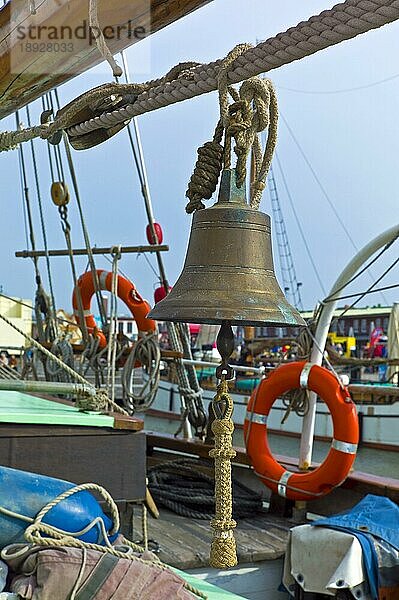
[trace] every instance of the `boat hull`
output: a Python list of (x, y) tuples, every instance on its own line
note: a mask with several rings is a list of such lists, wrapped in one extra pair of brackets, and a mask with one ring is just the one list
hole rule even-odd
[[(366, 446), (391, 450), (399, 450), (398, 433), (399, 407), (398, 403), (390, 405), (377, 404), (357, 405), (361, 432), (360, 443)], [(292, 412), (283, 424), (282, 420), (286, 409), (280, 397), (272, 407), (268, 420), (268, 432), (279, 435), (300, 437), (302, 428), (302, 418)], [(160, 417), (163, 412), (165, 417), (180, 416), (180, 398), (177, 385), (162, 380), (152, 408)], [(333, 436), (332, 421), (328, 409), (322, 401), (318, 401), (315, 431), (315, 438), (321, 440), (330, 440)], [(232, 393), (234, 404), (234, 420), (236, 427), (243, 428), (250, 393), (246, 394)], [(206, 410), (214, 395), (213, 391), (204, 389), (203, 398)]]

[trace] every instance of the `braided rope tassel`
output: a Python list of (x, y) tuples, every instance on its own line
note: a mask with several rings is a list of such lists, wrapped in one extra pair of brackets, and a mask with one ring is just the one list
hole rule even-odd
[(211, 425), (215, 438), (215, 448), (209, 452), (209, 456), (215, 459), (215, 516), (210, 523), (213, 530), (213, 538), (210, 551), (210, 566), (217, 568), (228, 568), (237, 565), (236, 543), (233, 530), (236, 526), (236, 522), (232, 517), (232, 491), (231, 468), (231, 459), (235, 457), (236, 453), (232, 446), (232, 437), (234, 429), (234, 424), (232, 420), (233, 402), (229, 394), (227, 381), (222, 379), (217, 388), (217, 393), (213, 401), (213, 408), (216, 418)]

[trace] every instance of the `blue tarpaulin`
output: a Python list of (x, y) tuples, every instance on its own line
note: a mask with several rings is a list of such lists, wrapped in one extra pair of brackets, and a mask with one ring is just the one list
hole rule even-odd
[(370, 592), (374, 600), (378, 600), (378, 591), (380, 586), (386, 583), (381, 580), (382, 574), (386, 575), (387, 565), (381, 563), (382, 557), (378, 543), (380, 539), (384, 544), (385, 551), (390, 550), (394, 558), (390, 562), (390, 577), (394, 573), (399, 576), (399, 562), (397, 556), (399, 549), (399, 507), (385, 496), (367, 495), (355, 507), (343, 513), (315, 521), (313, 525), (331, 528), (347, 532), (357, 537), (362, 547), (364, 569), (367, 574)]

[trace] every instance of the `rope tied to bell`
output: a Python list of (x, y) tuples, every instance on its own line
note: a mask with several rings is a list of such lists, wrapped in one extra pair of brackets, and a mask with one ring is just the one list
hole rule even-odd
[[(278, 108), (276, 94), (271, 80), (254, 77), (244, 81), (238, 90), (229, 84), (229, 72), (237, 58), (250, 48), (250, 44), (240, 44), (233, 49), (222, 62), (218, 74), (218, 82), (220, 117), (213, 138), (198, 149), (198, 158), (186, 192), (189, 202), (186, 207), (186, 212), (191, 213), (204, 208), (203, 199), (210, 199), (216, 189), (222, 168), (230, 169), (233, 140), (234, 140), (234, 152), (237, 157), (236, 171), (238, 188), (245, 184), (248, 158), (251, 151), (254, 162), (254, 176), (250, 189), (250, 207), (258, 210), (277, 140)], [(258, 134), (268, 128), (267, 141), (264, 152)]]
[(215, 129), (213, 140), (207, 142), (197, 150), (198, 158), (188, 185), (186, 196), (190, 200), (186, 206), (186, 212), (190, 214), (197, 210), (205, 208), (202, 200), (211, 198), (216, 189), (223, 164), (224, 147), (221, 143), (223, 138), (224, 128), (221, 120), (219, 121)]
[[(237, 158), (235, 170), (237, 187), (245, 186), (247, 174), (247, 160), (252, 151), (254, 174), (250, 192), (250, 207), (258, 210), (277, 139), (278, 106), (273, 86), (270, 80), (254, 77), (244, 82), (238, 90), (229, 85), (229, 73), (238, 57), (248, 50), (249, 44), (241, 44), (232, 50), (223, 61), (218, 72), (218, 84), (220, 117), (215, 129), (213, 138), (198, 149), (198, 158), (186, 192), (189, 202), (186, 207), (188, 214), (205, 208), (203, 200), (210, 199), (216, 189), (222, 169), (231, 169), (232, 148)], [(234, 425), (232, 418), (233, 402), (229, 393), (227, 380), (231, 377), (227, 359), (231, 352), (226, 352), (224, 357), (218, 345), (223, 361), (218, 376), (220, 380), (212, 406), (215, 418), (211, 426), (216, 446), (208, 453), (215, 463), (215, 515), (211, 522), (213, 536), (210, 553), (210, 566), (217, 568), (228, 568), (237, 565), (236, 541), (234, 537), (235, 521), (232, 517), (232, 491), (231, 460), (237, 455), (232, 446), (232, 440)], [(267, 142), (264, 152), (258, 134), (268, 128)], [(226, 338), (227, 348), (234, 339), (231, 331), (231, 339)]]

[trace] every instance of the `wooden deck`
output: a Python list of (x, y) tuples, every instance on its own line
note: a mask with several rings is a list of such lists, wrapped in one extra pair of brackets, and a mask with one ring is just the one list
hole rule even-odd
[[(184, 570), (208, 566), (210, 542), (212, 533), (208, 520), (189, 519), (166, 510), (161, 509), (159, 519), (148, 518), (149, 538), (156, 541), (159, 545), (159, 556), (161, 560), (172, 566)], [(250, 519), (240, 519), (236, 531), (238, 558), (240, 564), (274, 560), (284, 556), (289, 530), (295, 524), (270, 515), (266, 512), (256, 515)], [(135, 532), (141, 532), (141, 518), (140, 511), (135, 511), (133, 522)]]

